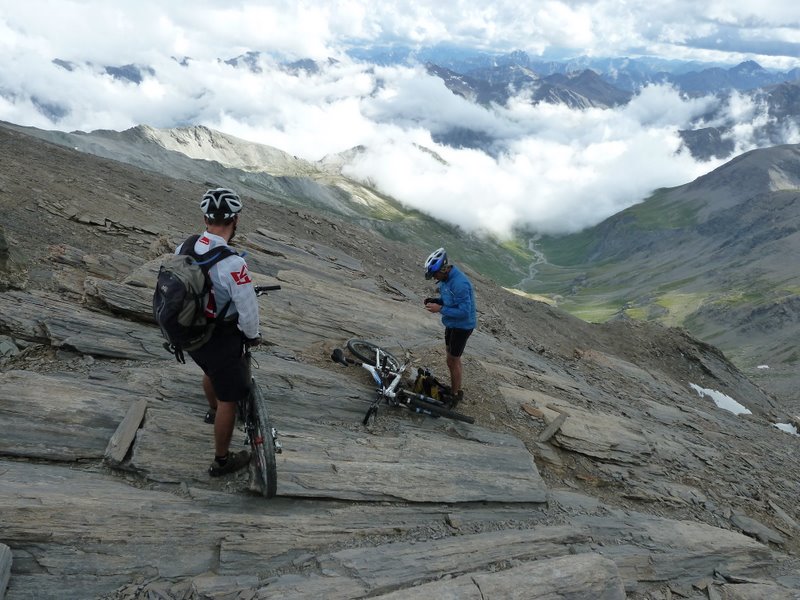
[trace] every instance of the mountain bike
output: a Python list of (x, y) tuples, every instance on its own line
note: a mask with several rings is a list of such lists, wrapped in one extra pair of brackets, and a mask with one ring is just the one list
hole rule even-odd
[[(253, 365), (258, 369), (258, 365), (252, 354), (250, 346), (245, 344), (245, 358), (250, 385), (250, 392), (239, 405), (239, 417), (244, 426), (246, 441), (250, 445), (256, 465), (257, 478), (259, 482), (259, 486), (264, 497), (271, 498), (275, 496), (277, 491), (277, 475), (276, 454), (282, 453), (282, 447), (278, 439), (278, 432), (271, 424), (266, 399), (252, 372)], [(255, 286), (256, 296), (264, 295), (269, 291), (274, 291), (282, 289), (278, 284), (271, 286)]]
[(330, 356), (333, 361), (345, 366), (352, 365), (361, 366), (370, 373), (377, 386), (376, 395), (365, 415), (362, 424), (367, 426), (376, 419), (379, 405), (385, 403), (390, 406), (399, 406), (415, 412), (436, 417), (442, 417), (474, 424), (474, 418), (452, 410), (447, 400), (440, 400), (412, 390), (402, 385), (403, 374), (411, 362), (407, 360), (402, 363), (390, 352), (370, 342), (360, 339), (354, 338), (347, 341), (347, 348), (358, 360), (346, 357), (341, 348), (336, 348)]

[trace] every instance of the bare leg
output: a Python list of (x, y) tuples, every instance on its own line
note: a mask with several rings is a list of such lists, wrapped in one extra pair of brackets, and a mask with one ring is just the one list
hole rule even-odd
[(457, 394), (461, 390), (462, 378), (462, 366), (461, 357), (455, 357), (447, 353), (446, 363), (450, 372), (451, 384), (451, 389), (453, 394)]
[(202, 381), (203, 390), (207, 400), (209, 407), (211, 411), (215, 411), (217, 408), (217, 398), (213, 386), (209, 377), (204, 374)]
[(219, 402), (217, 405), (217, 412), (214, 424), (215, 450), (215, 454), (220, 457), (225, 456), (228, 452), (234, 428), (236, 415), (236, 408), (237, 406), (235, 402)]

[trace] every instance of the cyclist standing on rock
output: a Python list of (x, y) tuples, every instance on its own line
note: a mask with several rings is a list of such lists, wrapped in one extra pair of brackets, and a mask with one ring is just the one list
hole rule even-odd
[(440, 313), (442, 323), (445, 327), (446, 362), (450, 373), (452, 394), (454, 399), (450, 409), (454, 409), (463, 398), (462, 381), (462, 365), (461, 358), (468, 339), (477, 324), (476, 307), (473, 287), (466, 275), (453, 265), (449, 264), (445, 248), (439, 248), (430, 254), (425, 262), (425, 278), (438, 281), (439, 298), (425, 298), (425, 307), (430, 313)]
[[(215, 456), (208, 472), (213, 478), (234, 472), (248, 465), (251, 456), (247, 450), (230, 454), (229, 449), (235, 423), (237, 404), (250, 392), (247, 366), (243, 357), (244, 343), (250, 346), (259, 344), (259, 308), (255, 291), (244, 258), (234, 253), (213, 265), (208, 272), (212, 285), (205, 316), (218, 319), (212, 336), (208, 342), (197, 350), (187, 352), (204, 373), (202, 384), (209, 406), (205, 421), (214, 424)], [(209, 189), (200, 202), (207, 230), (197, 239), (193, 249), (200, 262), (203, 255), (226, 247), (235, 235), (242, 205), (239, 195), (225, 188)], [(181, 253), (182, 243), (175, 252)]]

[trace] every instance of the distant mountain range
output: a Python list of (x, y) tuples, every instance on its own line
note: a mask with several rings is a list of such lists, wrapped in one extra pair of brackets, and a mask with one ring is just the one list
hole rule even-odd
[(607, 83), (628, 93), (633, 93), (650, 83), (671, 83), (685, 93), (708, 94), (730, 89), (744, 91), (800, 79), (800, 69), (796, 68), (785, 72), (767, 70), (753, 61), (747, 61), (733, 67), (720, 64), (661, 59), (652, 57), (633, 58), (621, 57), (612, 58), (580, 57), (558, 60), (544, 60), (533, 57), (523, 51), (496, 53), (443, 45), (427, 48), (387, 47), (353, 48), (348, 53), (351, 57), (370, 63), (386, 65), (415, 64), (433, 64), (453, 72), (476, 79), (487, 80), (486, 74), (495, 71), (503, 72), (513, 67), (526, 69), (542, 77), (553, 75), (571, 75), (588, 70), (593, 71)]
[[(784, 144), (800, 129), (800, 68), (783, 72), (770, 71), (751, 60), (732, 67), (653, 59), (610, 58), (594, 59), (583, 57), (561, 61), (540, 61), (521, 51), (504, 54), (495, 54), (443, 46), (414, 51), (407, 48), (379, 48), (351, 50), (352, 57), (379, 64), (406, 64), (423, 63), (428, 73), (440, 78), (453, 93), (473, 102), (486, 106), (493, 104), (505, 105), (512, 96), (527, 94), (533, 104), (542, 102), (564, 104), (577, 110), (593, 107), (612, 108), (627, 104), (636, 92), (649, 84), (669, 84), (687, 96), (717, 95), (720, 99), (723, 107), (732, 94), (739, 92), (767, 110), (766, 122), (754, 125), (754, 136), (761, 146)], [(722, 114), (722, 107), (713, 112), (696, 119), (696, 127), (679, 132), (684, 143), (696, 159), (729, 158), (736, 149), (731, 134), (738, 123)], [(435, 132), (435, 141), (453, 146), (477, 148), (493, 154), (497, 154), (497, 142), (485, 133), (466, 126)]]
[[(581, 57), (559, 60), (543, 60), (519, 51), (501, 54), (442, 45), (429, 48), (413, 49), (406, 47), (353, 48), (349, 52), (351, 57), (375, 65), (423, 65), (428, 73), (441, 79), (451, 92), (471, 102), (485, 106), (504, 105), (514, 96), (528, 97), (531, 103), (563, 104), (577, 110), (592, 108), (614, 108), (627, 104), (635, 94), (648, 84), (669, 84), (687, 96), (716, 95), (719, 99), (717, 108), (697, 118), (691, 127), (679, 132), (685, 145), (694, 157), (702, 160), (728, 158), (736, 150), (732, 132), (742, 124), (752, 129), (753, 144), (764, 146), (795, 142), (800, 131), (800, 68), (783, 72), (767, 70), (751, 60), (734, 66), (645, 58), (597, 58)], [(495, 156), (504, 150), (504, 140), (495, 139), (491, 133), (465, 123), (457, 126), (433, 127), (431, 133), (436, 142), (454, 147), (477, 148)], [(732, 94), (741, 94), (763, 108), (767, 118), (753, 124), (740, 122), (723, 113)], [(148, 65), (125, 64), (97, 67), (112, 77), (138, 84), (156, 72)], [(220, 58), (221, 62), (256, 73), (262, 70), (261, 52), (250, 51), (236, 57)], [(337, 61), (331, 59), (321, 62), (302, 59), (282, 63), (282, 68), (291, 73), (316, 73)], [(58, 99), (33, 97), (33, 101), (42, 113), (57, 122), (65, 114)], [(71, 71), (77, 67), (74, 63), (56, 58), (52, 63)], [(178, 64), (187, 65), (189, 58), (174, 58)]]
[[(735, 151), (734, 132), (737, 127), (752, 127), (752, 139), (760, 146), (779, 145), (796, 139), (800, 130), (800, 81), (786, 81), (743, 93), (731, 87), (720, 87), (716, 94), (720, 100), (715, 109), (695, 119), (696, 127), (679, 131), (683, 142), (694, 157), (701, 160), (729, 158)], [(429, 73), (440, 78), (451, 92), (475, 103), (504, 105), (511, 97), (526, 94), (533, 104), (542, 103), (563, 104), (575, 109), (619, 107), (628, 103), (634, 94), (615, 87), (600, 75), (591, 70), (567, 74), (554, 74), (543, 77), (527, 68), (519, 66), (501, 66), (468, 75), (464, 75), (430, 63), (425, 66)], [(477, 148), (493, 155), (497, 153), (498, 141), (482, 131), (472, 129), (467, 125), (433, 133), (435, 141), (455, 147)], [(727, 107), (734, 93), (750, 98), (755, 106), (763, 107), (765, 118), (757, 123), (743, 122), (727, 114)]]
[(468, 75), (461, 74), (433, 63), (427, 63), (426, 68), (429, 73), (442, 79), (451, 91), (471, 101), (485, 105), (490, 103), (505, 104), (512, 97), (522, 92), (529, 92), (532, 103), (544, 102), (565, 104), (573, 108), (612, 107), (627, 103), (633, 95), (607, 83), (594, 71), (588, 70), (568, 74), (559, 73), (543, 76), (522, 65), (509, 65), (483, 69), (474, 71)]

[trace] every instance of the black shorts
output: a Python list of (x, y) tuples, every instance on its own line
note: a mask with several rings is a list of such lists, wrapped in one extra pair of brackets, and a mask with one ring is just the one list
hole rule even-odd
[(448, 354), (454, 357), (460, 357), (463, 353), (468, 339), (473, 331), (472, 329), (445, 328), (445, 341)]
[(216, 328), (208, 343), (197, 350), (188, 353), (193, 360), (203, 371), (209, 377), (218, 400), (222, 402), (240, 402), (249, 392), (250, 381), (246, 362), (243, 355), (244, 345), (244, 339), (240, 330), (234, 325), (224, 325)]

